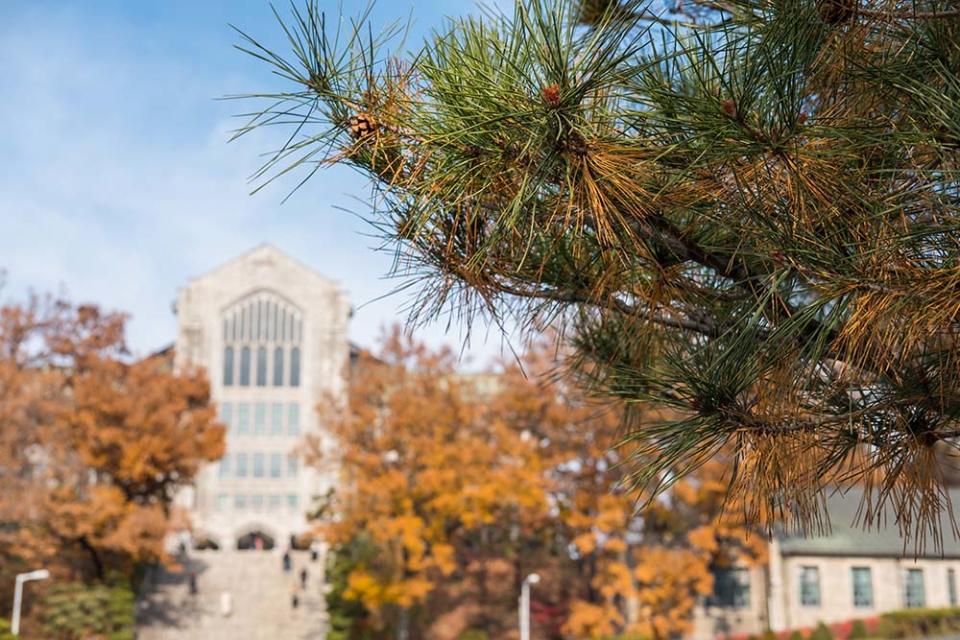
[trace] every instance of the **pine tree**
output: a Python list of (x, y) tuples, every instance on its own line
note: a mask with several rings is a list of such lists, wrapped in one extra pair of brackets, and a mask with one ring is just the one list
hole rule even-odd
[(421, 284), (413, 319), (428, 320), (448, 312), (516, 319), (522, 326), (561, 325), (577, 349), (573, 364), (596, 390), (629, 403), (654, 402), (670, 407), (670, 419), (632, 426), (640, 450), (632, 468), (636, 486), (663, 488), (723, 450), (731, 452), (730, 487), (753, 520), (818, 526), (823, 494), (837, 486), (864, 485), (866, 522), (881, 519), (880, 504), (892, 504), (905, 533), (931, 529), (945, 506), (943, 472), (960, 431), (960, 347), (955, 336), (960, 303), (958, 152), (960, 139), (960, 5), (954, 0), (726, 0), (678, 3), (585, 1), (581, 4), (521, 0), (510, 14), (452, 20), (409, 55), (400, 50), (401, 24), (375, 35), (366, 12), (352, 22), (329, 20), (312, 0), (282, 22), (293, 56), (269, 51), (247, 35), (241, 48), (263, 60), (292, 85), (289, 92), (270, 95), (238, 135), (269, 124), (289, 128), (289, 139), (256, 174), (262, 184), (296, 169), (311, 175), (329, 162), (352, 165), (373, 179), (371, 222), (397, 250), (397, 274)]

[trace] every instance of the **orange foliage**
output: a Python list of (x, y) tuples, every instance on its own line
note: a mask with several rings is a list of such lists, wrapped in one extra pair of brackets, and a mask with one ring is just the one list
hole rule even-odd
[(74, 307), (62, 302), (33, 298), (28, 304), (0, 307), (0, 425), (0, 524), (0, 566), (12, 573), (42, 562), (58, 572), (102, 578), (106, 570), (129, 571), (134, 563), (161, 558), (163, 538), (168, 528), (170, 502), (177, 488), (190, 481), (204, 462), (217, 459), (223, 453), (223, 430), (209, 401), (209, 387), (201, 372), (172, 373), (168, 358), (161, 356), (128, 362), (123, 339), (124, 315), (106, 314), (93, 306)]

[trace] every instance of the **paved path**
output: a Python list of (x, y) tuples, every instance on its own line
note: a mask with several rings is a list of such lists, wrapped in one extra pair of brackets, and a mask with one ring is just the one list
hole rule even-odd
[[(325, 638), (326, 616), (322, 580), (322, 563), (310, 563), (308, 552), (293, 552), (293, 570), (286, 574), (282, 569), (282, 558), (280, 552), (234, 551), (205, 551), (192, 553), (181, 571), (161, 571), (152, 578), (153, 587), (138, 604), (138, 640), (321, 640)], [(297, 609), (291, 607), (291, 595), (299, 584), (299, 572), (305, 566), (309, 573), (308, 587), (300, 592), (300, 603)], [(226, 590), (232, 594), (233, 612), (228, 618), (221, 615), (221, 593)], [(198, 595), (189, 595), (188, 578), (191, 569), (197, 573)]]

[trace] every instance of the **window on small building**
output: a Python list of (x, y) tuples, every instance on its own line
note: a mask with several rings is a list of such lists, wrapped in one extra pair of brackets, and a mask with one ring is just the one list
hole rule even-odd
[(252, 509), (257, 510), (262, 510), (264, 502), (264, 498), (262, 494), (252, 494), (250, 497), (250, 502)]
[(291, 366), (290, 373), (290, 387), (298, 387), (300, 383), (300, 349), (296, 347), (291, 348), (290, 365)]
[(242, 478), (247, 476), (247, 453), (237, 453), (235, 457), (235, 469), (236, 477)]
[(218, 510), (224, 510), (228, 507), (229, 503), (229, 498), (228, 494), (222, 493), (217, 495), (216, 506)]
[(262, 346), (257, 349), (257, 364), (256, 385), (262, 387), (267, 385), (267, 373), (268, 369), (267, 356), (267, 349)]
[(951, 607), (956, 607), (958, 603), (955, 570), (952, 568), (947, 568), (947, 582), (949, 603)]
[(297, 494), (288, 494), (287, 497), (287, 504), (288, 508), (293, 509), (299, 508), (298, 507), (299, 502)]
[(234, 507), (237, 509), (244, 509), (247, 503), (247, 499), (246, 495), (242, 494), (236, 494), (234, 497)]
[(273, 370), (273, 385), (279, 387), (283, 385), (283, 378), (284, 352), (283, 348), (278, 346), (274, 349)]
[(272, 453), (270, 457), (270, 478), (280, 478), (282, 475), (282, 454), (278, 453)]
[(270, 494), (268, 497), (268, 510), (280, 510), (282, 503), (282, 496), (279, 494)]
[(294, 456), (288, 456), (287, 463), (287, 473), (288, 477), (296, 477), (298, 472), (298, 459)]
[(803, 566), (800, 570), (800, 597), (801, 605), (806, 606), (820, 606), (821, 602), (820, 584), (819, 577), (819, 569), (815, 566)]
[(251, 355), (250, 348), (246, 346), (241, 348), (240, 357), (240, 363), (239, 386), (250, 386), (250, 365), (251, 367), (250, 359)]
[(907, 569), (905, 580), (905, 606), (908, 608), (920, 608), (925, 606), (925, 588), (924, 583), (923, 570), (918, 568)]
[(708, 598), (708, 606), (734, 608), (745, 608), (749, 606), (750, 592), (750, 579), (749, 572), (746, 568), (736, 567), (734, 568), (714, 568), (712, 571), (714, 578), (713, 594)]
[(873, 606), (872, 574), (870, 567), (852, 567), (851, 571), (853, 594), (853, 603), (855, 607), (864, 607), (868, 608)]
[(223, 376), (223, 386), (232, 386), (234, 378), (234, 350), (232, 346), (226, 346), (224, 349)]
[(257, 478), (262, 478), (265, 474), (265, 455), (262, 453), (253, 453), (253, 476)]

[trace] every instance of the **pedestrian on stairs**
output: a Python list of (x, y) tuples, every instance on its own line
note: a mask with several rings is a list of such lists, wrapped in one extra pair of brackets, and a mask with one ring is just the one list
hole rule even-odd
[(282, 560), (282, 564), (284, 572), (288, 572), (292, 569), (292, 564), (291, 557), (289, 551), (285, 551)]
[(220, 601), (220, 605), (221, 613), (224, 618), (229, 617), (232, 613), (232, 594), (228, 590), (221, 593)]
[(308, 571), (306, 567), (303, 567), (300, 572), (300, 583), (302, 589), (306, 589), (308, 576)]
[(197, 577), (196, 572), (191, 570), (189, 576), (188, 580), (189, 586), (189, 591), (190, 595), (195, 596), (198, 592), (198, 588)]
[(292, 609), (297, 609), (299, 605), (299, 593), (295, 585), (291, 592), (291, 603)]

